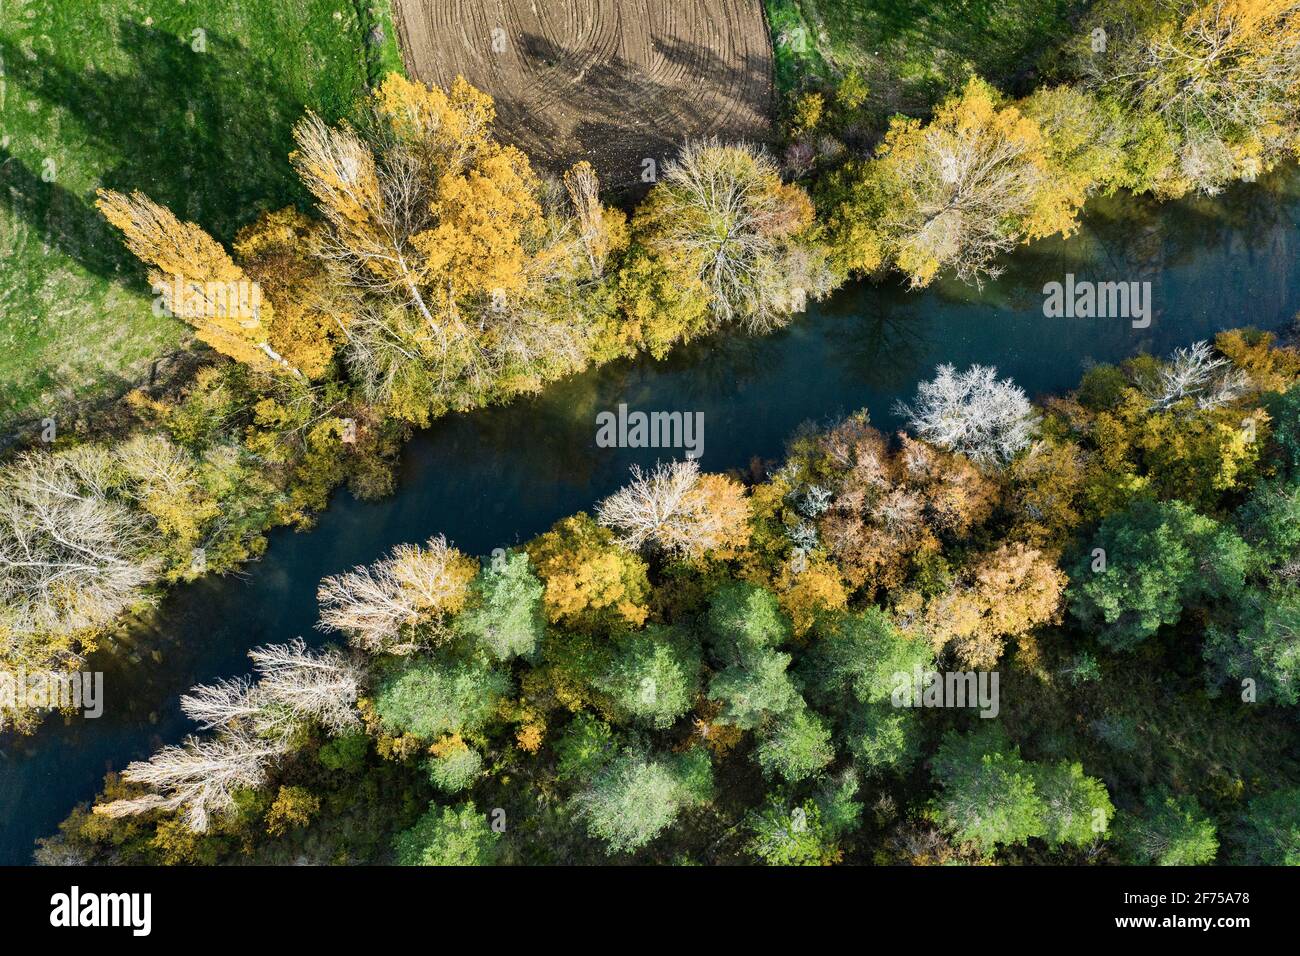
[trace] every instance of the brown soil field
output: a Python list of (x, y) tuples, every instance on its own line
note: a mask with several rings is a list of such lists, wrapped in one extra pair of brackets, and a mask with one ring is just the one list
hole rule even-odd
[(523, 149), (538, 166), (556, 173), (584, 158), (592, 163), (608, 191), (634, 195), (646, 189), (645, 160), (653, 159), (659, 170), (684, 139), (715, 135), (725, 140), (767, 141), (773, 96), (772, 52), (761, 0), (393, 0), (396, 22), (408, 74), (426, 83), (446, 86), (459, 74), (494, 97), (498, 112), (497, 129), (503, 139)]

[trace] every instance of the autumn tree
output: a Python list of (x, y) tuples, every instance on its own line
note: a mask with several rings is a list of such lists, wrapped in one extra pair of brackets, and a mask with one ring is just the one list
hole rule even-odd
[(212, 815), (232, 810), (239, 792), (265, 784), (271, 763), (283, 754), (287, 745), (281, 737), (262, 738), (247, 729), (237, 728), (208, 739), (190, 736), (182, 744), (165, 746), (148, 760), (132, 762), (123, 772), (124, 780), (149, 787), (151, 792), (139, 797), (127, 798), (95, 806), (95, 813), (112, 818), (160, 810), (183, 810), (188, 828), (197, 833), (207, 832)]
[(891, 452), (884, 436), (860, 419), (850, 418), (829, 431), (817, 444), (817, 453), (830, 471), (828, 506), (817, 518), (819, 532), (847, 582), (855, 587), (895, 589), (936, 559), (945, 541), (958, 540), (987, 519), (997, 501), (998, 487), (992, 479), (964, 457), (901, 435), (897, 452)]
[(1084, 473), (1079, 496), (1080, 512), (1086, 517), (1104, 517), (1143, 496), (1178, 499), (1205, 511), (1216, 509), (1225, 493), (1248, 488), (1258, 472), (1271, 435), (1270, 415), (1253, 402), (1258, 392), (1243, 369), (1202, 342), (1174, 352), (1167, 361), (1139, 354), (1119, 367), (1097, 366), (1086, 374), (1074, 398), (1053, 400), (1053, 432), (1065, 428), (1084, 450)]
[(786, 562), (774, 584), (781, 607), (790, 618), (793, 635), (798, 639), (809, 632), (820, 616), (847, 608), (849, 595), (838, 570), (832, 562), (818, 558), (810, 561), (806, 555), (799, 555)]
[[(634, 315), (642, 311), (638, 300), (664, 291), (671, 300), (680, 290), (656, 289), (654, 272), (662, 268), (671, 274), (681, 273), (701, 294), (709, 312), (708, 328), (733, 323), (754, 331), (768, 331), (783, 325), (810, 300), (827, 295), (832, 284), (823, 249), (807, 235), (813, 220), (812, 202), (799, 186), (782, 184), (776, 163), (762, 150), (746, 145), (723, 145), (713, 140), (688, 142), (638, 209), (632, 228), (636, 240), (651, 264), (639, 283), (623, 285)], [(677, 332), (687, 337), (697, 330), (688, 325)]]
[(1149, 188), (1152, 181), (1160, 176), (1171, 160), (1172, 146), (1158, 119), (1146, 113), (1133, 111), (1111, 96), (1098, 95), (1086, 86), (1060, 85), (1039, 88), (1017, 104), (1024, 115), (1036, 122), (1042, 132), (1045, 155), (1056, 174), (1067, 181), (1070, 194), (1079, 198), (1098, 191), (1109, 195), (1119, 188), (1139, 190)]
[(1069, 536), (1082, 521), (1082, 494), (1086, 471), (1084, 455), (1080, 446), (1071, 441), (1051, 438), (1045, 438), (1030, 445), (1025, 454), (1018, 455), (1007, 468), (1010, 504), (1014, 513), (1015, 527), (1014, 537), (1041, 549), (1058, 549), (1064, 545)]
[(367, 398), (407, 421), (426, 422), (431, 415), (536, 388), (541, 381), (582, 368), (595, 350), (610, 308), (586, 297), (580, 285), (600, 280), (605, 258), (625, 241), (620, 216), (599, 206), (590, 169), (576, 169), (566, 188), (539, 180), (522, 152), (496, 142), (489, 133), (495, 110), (489, 97), (458, 78), (447, 92), (390, 73), (366, 104), (364, 123), (331, 127), (310, 113), (295, 128), (294, 166), (328, 225), (315, 245), (339, 287), (352, 294), (345, 352), (350, 371)]
[(545, 587), (544, 600), (548, 621), (597, 624), (602, 622), (638, 626), (643, 623), (648, 612), (644, 603), (649, 593), (645, 564), (641, 559), (616, 543), (613, 533), (584, 513), (562, 520), (553, 528), (527, 545), (526, 549)]
[[(1147, 186), (1164, 195), (1177, 195), (1194, 188), (1213, 194), (1230, 180), (1255, 177), (1294, 149), (1298, 132), (1293, 105), (1300, 82), (1300, 11), (1291, 0), (1171, 0), (1155, 4), (1121, 0), (1110, 0), (1093, 9), (1072, 61), (1090, 87), (1157, 118), (1172, 143), (1170, 163)], [(1095, 49), (1094, 35), (1105, 38), (1101, 49)]]
[(267, 341), (272, 350), (309, 379), (320, 379), (330, 368), (336, 350), (345, 337), (345, 330), (351, 318), (331, 287), (328, 274), (314, 252), (323, 226), (292, 207), (287, 207), (278, 211), (262, 213), (255, 222), (239, 231), (232, 247), (240, 264), (259, 285), (265, 296), (276, 305)]
[(715, 551), (739, 549), (747, 543), (749, 536), (747, 523), (749, 515), (743, 487), (722, 475), (701, 475), (696, 460), (687, 459), (657, 464), (651, 472), (643, 473), (639, 466), (632, 466), (633, 482), (596, 506), (597, 521), (614, 529), (621, 544), (633, 551), (648, 545), (671, 556), (693, 558)]
[(114, 819), (156, 811), (182, 811), (185, 824), (194, 834), (207, 832), (214, 815), (234, 810), (241, 792), (263, 786), (273, 766), (299, 743), (304, 727), (314, 723), (333, 735), (345, 734), (361, 725), (356, 706), (361, 674), (351, 661), (335, 651), (311, 652), (299, 638), (285, 644), (261, 646), (250, 651), (257, 679), (224, 680), (192, 688), (181, 700), (182, 710), (203, 729), (218, 731), (213, 737), (188, 736), (181, 744), (165, 746), (146, 761), (133, 761), (122, 773), (123, 780), (146, 787), (147, 792), (94, 806), (94, 814)]
[(439, 642), (448, 636), (448, 620), (465, 606), (469, 585), (477, 570), (476, 563), (448, 544), (443, 536), (432, 538), (424, 545), (398, 545), (389, 556), (369, 566), (358, 566), (350, 572), (323, 578), (317, 594), (321, 609), (320, 629), (346, 632), (355, 646), (373, 653), (411, 653), (425, 642)]
[(851, 166), (829, 191), (831, 240), (839, 263), (844, 270), (872, 271), (884, 264), (904, 272), (914, 289), (928, 285), (944, 270), (967, 282), (1001, 273), (996, 258), (1024, 241), (1074, 229), (1075, 215), (1085, 196), (1076, 183), (1052, 166), (1040, 126), (981, 80), (973, 77), (962, 90), (941, 103), (928, 123), (905, 117), (894, 118), (873, 160)]
[(274, 311), (245, 272), (236, 265), (224, 248), (198, 225), (178, 220), (172, 213), (137, 190), (129, 196), (101, 188), (96, 204), (106, 219), (123, 233), (129, 251), (153, 268), (148, 277), (171, 314), (193, 324), (200, 339), (219, 352), (260, 371), (285, 373), (297, 371), (267, 344)]
[(950, 649), (964, 666), (974, 669), (992, 669), (1001, 655), (1004, 639), (1026, 635), (1041, 625), (1058, 620), (1067, 579), (1054, 563), (1040, 552), (1020, 544), (1004, 544), (992, 552), (975, 557), (955, 586), (932, 599), (925, 609), (924, 625), (937, 650)]

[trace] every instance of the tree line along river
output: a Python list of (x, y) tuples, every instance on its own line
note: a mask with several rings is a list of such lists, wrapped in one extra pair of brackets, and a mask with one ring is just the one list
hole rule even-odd
[[(804, 421), (824, 422), (865, 406), (880, 428), (899, 424), (891, 408), (941, 363), (994, 365), (1033, 396), (1071, 388), (1090, 362), (1114, 362), (1144, 350), (1158, 355), (1235, 326), (1286, 329), (1300, 306), (1300, 174), (1289, 172), (1255, 184), (1234, 186), (1221, 196), (1158, 204), (1126, 195), (1092, 202), (1075, 237), (1038, 242), (1007, 257), (1005, 274), (980, 289), (941, 281), (922, 293), (908, 292), (896, 281), (851, 284), (777, 334), (764, 337), (723, 334), (681, 349), (668, 359), (618, 362), (551, 386), (540, 396), (501, 407), (445, 418), (415, 437), (404, 452), (396, 494), (366, 504), (341, 491), (310, 532), (276, 531), (264, 559), (236, 576), (201, 581), (171, 591), (150, 623), (92, 657), (86, 669), (104, 672), (104, 713), (98, 720), (51, 718), (34, 737), (0, 737), (0, 864), (29, 863), (35, 838), (50, 834), (75, 805), (94, 796), (107, 770), (119, 770), (193, 729), (180, 713), (178, 697), (195, 683), (248, 672), (247, 649), (297, 636), (319, 643), (315, 589), (320, 578), (376, 559), (391, 546), (443, 533), (466, 553), (483, 555), (537, 535), (557, 519), (586, 508), (624, 483), (630, 465), (672, 456), (672, 450), (597, 447), (595, 416), (618, 408), (703, 414), (702, 469), (720, 471), (778, 459), (789, 435)], [(1138, 329), (1128, 319), (1047, 317), (1044, 287), (1069, 275), (1078, 281), (1151, 283), (1151, 322)]]

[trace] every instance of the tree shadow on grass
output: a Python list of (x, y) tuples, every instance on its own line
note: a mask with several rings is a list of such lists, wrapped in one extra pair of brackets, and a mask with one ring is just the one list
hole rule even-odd
[[(292, 146), (292, 128), (306, 106), (277, 76), (273, 64), (255, 56), (238, 40), (214, 31), (207, 33), (205, 52), (197, 52), (173, 35), (123, 19), (118, 28), (119, 45), (133, 64), (124, 72), (74, 68), (48, 57), (30, 62), (10, 39), (0, 37), (0, 55), (12, 68), (10, 82), (53, 107), (63, 107), (64, 140), (80, 137), (103, 157), (102, 186), (121, 191), (139, 189), (183, 219), (195, 221), (226, 243), (261, 210), (310, 203), (287, 162)], [(137, 267), (94, 207), (93, 191), (80, 195), (42, 176), (5, 150), (0, 178), (0, 200), (93, 274), (119, 279), (124, 269)]]

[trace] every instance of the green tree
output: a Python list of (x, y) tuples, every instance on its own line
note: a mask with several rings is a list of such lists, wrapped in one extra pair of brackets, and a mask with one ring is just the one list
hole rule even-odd
[(1155, 634), (1161, 626), (1176, 623), (1186, 605), (1200, 599), (1232, 599), (1242, 591), (1249, 549), (1235, 533), (1179, 501), (1157, 502), (1139, 500), (1123, 511), (1108, 516), (1102, 523), (1092, 545), (1078, 557), (1071, 572), (1071, 610), (1084, 626), (1096, 629), (1099, 641), (1116, 650), (1128, 650)]
[(774, 648), (789, 637), (789, 626), (772, 593), (755, 585), (733, 582), (718, 589), (711, 598), (707, 619), (710, 645), (715, 660), (719, 666), (709, 684), (708, 697), (723, 704), (721, 721), (743, 729), (755, 729), (767, 716), (785, 712), (800, 703), (801, 698), (788, 670), (793, 657)]
[(504, 661), (515, 656), (528, 656), (536, 649), (545, 627), (542, 605), (543, 585), (532, 571), (528, 554), (517, 551), (501, 560), (490, 561), (471, 584), (468, 606), (455, 620), (453, 627), (457, 633), (471, 639), (497, 660)]
[(788, 672), (791, 655), (770, 650), (754, 649), (746, 652), (714, 675), (709, 684), (708, 697), (722, 704), (721, 721), (745, 730), (757, 728), (766, 717), (783, 713), (799, 705), (801, 698)]
[(579, 713), (559, 737), (555, 747), (557, 759), (557, 778), (563, 782), (581, 781), (591, 778), (611, 761), (618, 751), (618, 743), (609, 724), (588, 713)]
[(470, 787), (483, 768), (483, 760), (479, 752), (456, 737), (451, 739), (449, 745), (442, 748), (430, 758), (426, 764), (430, 780), (438, 789), (446, 793), (455, 793)]
[(1300, 485), (1269, 481), (1257, 484), (1246, 501), (1235, 513), (1236, 523), (1243, 537), (1254, 550), (1252, 563), (1258, 571), (1279, 569), (1294, 560), (1300, 552)]
[(719, 588), (711, 597), (707, 621), (712, 643), (720, 656), (733, 659), (748, 649), (775, 647), (789, 639), (789, 625), (781, 611), (776, 597), (771, 592), (752, 584), (741, 582), (731, 582)]
[(1203, 655), (1209, 666), (1211, 679), (1216, 684), (1251, 681), (1258, 701), (1292, 707), (1300, 698), (1300, 593), (1292, 586), (1274, 592), (1252, 591), (1241, 603), (1236, 627), (1213, 626), (1208, 629), (1203, 647)]
[(663, 729), (672, 725), (676, 719), (688, 711), (699, 686), (699, 676), (702, 663), (698, 641), (687, 632), (652, 626), (643, 631), (620, 636), (616, 641), (611, 664), (597, 683), (598, 689), (610, 697), (616, 710), (651, 727)]
[(1043, 805), (1043, 831), (1040, 835), (1049, 843), (1055, 845), (1064, 843), (1076, 846), (1085, 846), (1106, 835), (1115, 812), (1104, 784), (1096, 778), (1086, 776), (1080, 763), (1063, 760), (1056, 765), (1034, 764), (1035, 789)]
[(910, 681), (916, 669), (927, 671), (934, 667), (934, 651), (927, 642), (905, 635), (895, 627), (884, 612), (873, 607), (860, 612), (825, 620), (817, 629), (817, 640), (800, 664), (799, 671), (814, 702), (841, 713), (855, 709), (854, 705), (889, 701), (903, 674)]
[(395, 860), (401, 866), (465, 866), (488, 865), (494, 862), (499, 846), (500, 834), (493, 830), (485, 816), (477, 811), (472, 801), (455, 808), (431, 804), (428, 810), (414, 826), (400, 833), (394, 841)]
[(772, 718), (761, 730), (755, 757), (767, 778), (778, 776), (790, 783), (798, 782), (811, 776), (831, 762), (835, 755), (831, 740), (831, 731), (823, 718), (806, 706), (797, 706), (787, 712)]
[(783, 866), (829, 865), (840, 861), (843, 839), (860, 825), (861, 804), (854, 800), (858, 787), (857, 779), (850, 774), (823, 783), (816, 794), (792, 805), (788, 798), (779, 794), (769, 794), (762, 807), (748, 814), (744, 823), (750, 834), (747, 850), (768, 865)]
[(894, 693), (902, 684), (911, 687), (917, 668), (926, 673), (934, 668), (934, 652), (929, 642), (902, 634), (882, 611), (871, 607), (861, 612), (824, 619), (818, 626), (816, 641), (798, 665), (799, 674), (813, 702), (836, 718), (837, 726), (862, 773), (867, 776), (909, 767), (919, 753), (920, 727), (917, 712), (895, 706)]
[(631, 852), (645, 846), (675, 821), (683, 809), (706, 802), (711, 797), (712, 777), (708, 753), (699, 747), (681, 754), (657, 755), (638, 745), (624, 750), (608, 762), (585, 787), (574, 794), (572, 806), (584, 821), (591, 836), (603, 841), (609, 853)]
[(1011, 745), (1001, 728), (983, 728), (964, 735), (948, 732), (932, 762), (932, 775), (940, 790), (931, 808), (937, 822), (961, 841), (973, 843), (984, 852), (991, 852), (1000, 845), (1021, 843), (1044, 832), (1046, 808), (1037, 791), (1035, 767), (1021, 759), (1018, 747)]
[(918, 713), (913, 710), (896, 708), (890, 703), (869, 703), (857, 707), (845, 723), (844, 736), (857, 766), (866, 777), (874, 776), (887, 772), (901, 772), (911, 767), (920, 753), (922, 729)]
[(380, 679), (374, 695), (374, 705), (384, 728), (391, 733), (407, 733), (429, 739), (452, 733), (471, 732), (484, 726), (495, 712), (499, 700), (510, 688), (510, 676), (482, 661), (457, 660), (441, 655), (403, 660), (392, 665)]
[(1214, 822), (1204, 814), (1194, 797), (1187, 795), (1176, 796), (1162, 790), (1146, 793), (1143, 810), (1137, 813), (1121, 815), (1117, 821), (1117, 835), (1128, 859), (1139, 865), (1184, 866), (1198, 866), (1212, 863), (1216, 857), (1219, 843)]
[(1241, 818), (1236, 836), (1240, 862), (1252, 865), (1271, 865), (1300, 866), (1300, 788), (1278, 790), (1252, 799)]

